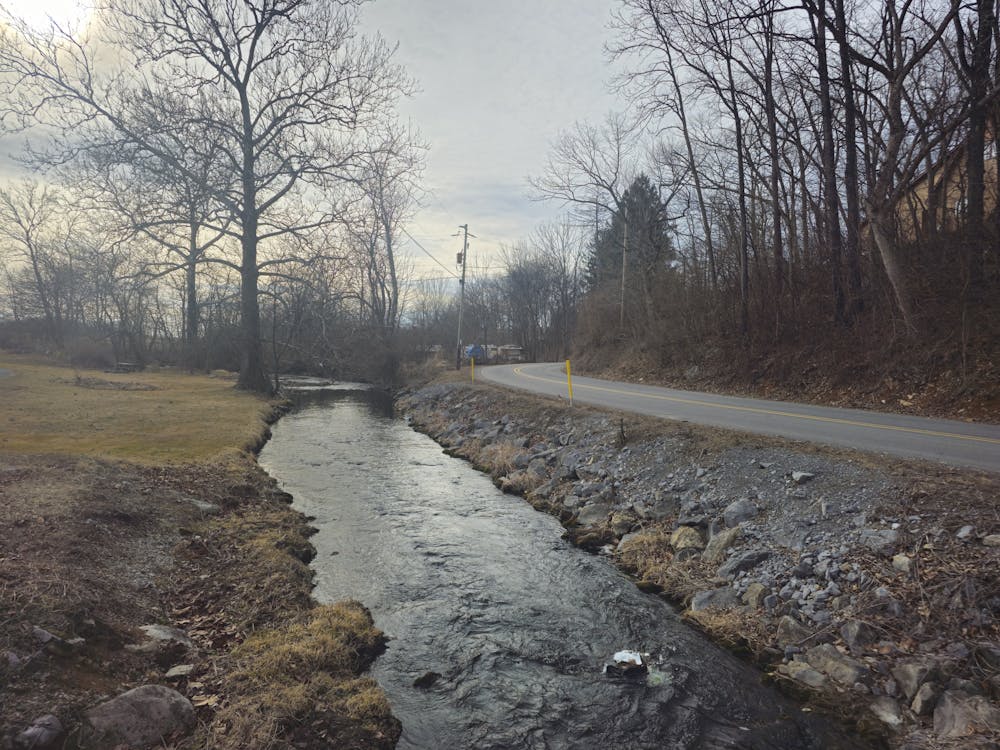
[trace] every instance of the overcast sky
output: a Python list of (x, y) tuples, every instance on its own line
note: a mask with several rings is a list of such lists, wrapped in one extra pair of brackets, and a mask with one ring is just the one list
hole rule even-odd
[[(559, 131), (580, 120), (597, 121), (622, 105), (607, 87), (613, 74), (603, 48), (609, 37), (608, 23), (617, 0), (376, 0), (361, 7), (363, 32), (377, 31), (390, 43), (398, 44), (396, 59), (417, 82), (417, 94), (401, 103), (401, 114), (412, 122), (429, 146), (424, 177), (427, 199), (406, 229), (452, 271), (461, 239), (451, 236), (465, 222), (476, 238), (470, 242), (470, 261), (488, 265), (500, 246), (526, 237), (540, 223), (558, 218), (564, 211), (558, 204), (530, 201), (526, 177), (540, 174), (550, 146)], [(446, 272), (408, 242), (416, 277), (443, 276)], [(22, 136), (0, 136), (0, 174), (16, 171), (7, 154), (22, 149)], [(81, 0), (46, 0), (38, 7), (50, 13), (58, 6), (75, 7)], [(34, 0), (13, 0), (22, 14), (34, 6)]]
[[(378, 0), (363, 7), (364, 25), (398, 46), (397, 59), (417, 81), (419, 92), (401, 105), (402, 114), (411, 120), (429, 144), (424, 184), (430, 195), (407, 229), (423, 246), (452, 269), (461, 240), (451, 236), (465, 222), (478, 239), (471, 241), (470, 261), (482, 264), (494, 255), (500, 243), (510, 243), (527, 236), (536, 225), (561, 214), (559, 205), (530, 201), (525, 177), (539, 174), (553, 137), (579, 120), (597, 121), (610, 109), (621, 106), (607, 86), (612, 74), (603, 47), (609, 36), (608, 24), (615, 0)], [(446, 272), (412, 247), (417, 276), (441, 276)]]

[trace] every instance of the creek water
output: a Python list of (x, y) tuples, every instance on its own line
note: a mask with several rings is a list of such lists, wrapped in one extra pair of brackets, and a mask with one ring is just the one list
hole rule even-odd
[[(372, 669), (404, 727), (398, 748), (464, 749), (469, 748), (771, 748), (785, 750), (866, 747), (864, 743), (761, 684), (761, 675), (684, 624), (668, 603), (640, 591), (605, 559), (579, 551), (563, 540), (560, 523), (514, 496), (504, 494), (466, 462), (445, 455), (436, 443), (394, 416), (388, 395), (359, 386), (339, 385), (295, 390), (296, 408), (278, 423), (259, 460), (295, 499), (293, 506), (316, 519), (316, 597), (325, 603), (351, 597), (365, 603), (390, 641)], [(648, 653), (652, 673), (639, 681), (612, 679), (601, 672), (605, 662), (622, 648)], [(441, 676), (428, 687), (414, 687), (414, 681), (432, 671)]]

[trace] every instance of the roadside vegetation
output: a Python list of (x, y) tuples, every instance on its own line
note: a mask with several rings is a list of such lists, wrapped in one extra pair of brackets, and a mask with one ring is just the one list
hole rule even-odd
[[(281, 405), (234, 389), (234, 375), (194, 376), (173, 372), (112, 373), (55, 366), (36, 359), (0, 354), (0, 396), (6, 408), (0, 430), (0, 729), (0, 748), (19, 747), (17, 736), (41, 716), (55, 715), (61, 728), (51, 746), (82, 741), (89, 709), (129, 689), (150, 683), (175, 689), (194, 707), (196, 725), (164, 734), (165, 746), (177, 748), (392, 747), (399, 730), (382, 693), (371, 680), (359, 677), (381, 648), (382, 636), (358, 602), (318, 607), (312, 599), (310, 527), (253, 459)], [(152, 643), (141, 627), (160, 624), (181, 630), (179, 638)]]

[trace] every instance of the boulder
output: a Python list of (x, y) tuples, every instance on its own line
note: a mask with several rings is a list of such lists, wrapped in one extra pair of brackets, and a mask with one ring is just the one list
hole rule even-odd
[(703, 559), (709, 562), (718, 562), (723, 559), (727, 550), (737, 541), (741, 534), (741, 529), (738, 527), (729, 528), (721, 531), (710, 538), (702, 554)]
[(892, 567), (896, 570), (907, 575), (911, 573), (912, 567), (912, 562), (911, 558), (904, 554), (895, 554), (892, 559)]
[(911, 709), (916, 715), (921, 716), (930, 714), (933, 710), (938, 700), (940, 694), (940, 690), (935, 682), (929, 681), (921, 685), (911, 703)]
[(843, 654), (830, 644), (821, 644), (812, 647), (805, 652), (804, 659), (815, 669), (827, 675), (844, 686), (853, 687), (855, 683), (862, 682), (868, 673), (866, 668), (860, 663), (848, 656)]
[(778, 667), (778, 672), (800, 683), (812, 688), (819, 690), (825, 688), (828, 681), (826, 677), (803, 661), (794, 660)]
[(594, 502), (586, 505), (580, 509), (576, 519), (579, 525), (584, 526), (603, 524), (607, 521), (612, 508), (611, 503), (598, 502)]
[(960, 528), (956, 534), (956, 538), (960, 540), (968, 539), (974, 536), (975, 532), (975, 527), (971, 525), (965, 525)]
[(806, 628), (789, 615), (785, 615), (780, 618), (777, 626), (776, 639), (779, 647), (784, 648), (790, 645), (799, 645), (811, 637), (812, 633)]
[(841, 635), (845, 643), (853, 655), (858, 656), (864, 649), (864, 647), (872, 643), (876, 640), (877, 635), (873, 629), (865, 623), (857, 620), (851, 620), (844, 623), (840, 630)]
[(891, 672), (908, 700), (912, 700), (923, 683), (933, 676), (936, 670), (936, 666), (933, 662), (915, 660), (901, 663), (892, 668)]
[(43, 750), (56, 747), (63, 733), (63, 726), (57, 717), (52, 714), (48, 714), (35, 719), (27, 729), (18, 734), (15, 740), (15, 747), (22, 748), (30, 748), (34, 750)]
[(901, 708), (899, 702), (890, 696), (878, 696), (870, 705), (870, 709), (875, 716), (884, 724), (894, 730), (898, 729), (903, 723)]
[(700, 591), (693, 596), (690, 607), (691, 611), (699, 611), (707, 609), (731, 609), (740, 606), (739, 599), (735, 591), (731, 588), (727, 586), (712, 590)]
[(139, 629), (145, 634), (147, 642), (151, 642), (156, 644), (163, 643), (177, 643), (189, 649), (195, 649), (195, 644), (183, 630), (164, 625), (157, 624), (141, 626)]
[(940, 697), (935, 708), (933, 718), (934, 730), (941, 738), (954, 738), (966, 736), (979, 728), (995, 732), (1000, 731), (1000, 709), (983, 696), (971, 695), (962, 691), (947, 690)]
[(800, 471), (792, 471), (791, 476), (792, 480), (797, 484), (801, 485), (811, 480), (816, 476), (813, 473)]
[(985, 546), (992, 547), (1000, 547), (1000, 534), (991, 534), (983, 537), (982, 542)]
[(758, 510), (756, 505), (751, 501), (747, 499), (740, 499), (727, 506), (723, 512), (723, 518), (727, 527), (732, 528), (737, 526), (741, 523), (756, 517)]
[(700, 550), (704, 547), (704, 543), (700, 533), (695, 528), (688, 526), (679, 526), (672, 534), (670, 540), (670, 544), (673, 549), (677, 551), (689, 548)]
[(754, 581), (747, 588), (742, 597), (745, 604), (755, 609), (759, 609), (762, 605), (764, 599), (769, 593), (768, 589), (761, 583)]
[(733, 556), (719, 568), (718, 575), (723, 578), (731, 579), (735, 577), (737, 573), (750, 570), (758, 565), (770, 556), (770, 552), (766, 550), (751, 550)]
[(175, 690), (159, 685), (144, 685), (126, 692), (86, 712), (85, 717), (86, 733), (91, 744), (102, 743), (101, 747), (111, 747), (118, 744), (124, 744), (137, 750), (161, 745), (170, 736), (189, 731), (195, 726), (195, 712), (189, 700)]
[(610, 521), (610, 526), (614, 534), (620, 537), (629, 532), (635, 527), (636, 522), (636, 518), (629, 513), (619, 513), (612, 514)]
[(898, 531), (889, 529), (872, 529), (868, 528), (861, 531), (859, 535), (859, 540), (862, 545), (873, 551), (886, 556), (892, 555), (899, 540), (899, 535)]

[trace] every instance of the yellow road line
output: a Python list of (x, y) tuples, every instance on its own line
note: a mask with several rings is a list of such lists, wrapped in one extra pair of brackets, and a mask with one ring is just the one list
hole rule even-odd
[[(587, 389), (627, 396), (637, 396), (643, 398), (728, 410), (775, 416), (860, 427), (969, 441), (990, 444), (1000, 445), (1000, 439), (967, 435), (924, 429), (879, 424), (846, 419), (804, 414), (754, 407), (709, 402), (701, 400), (623, 390), (614, 388), (581, 384), (578, 379), (575, 390)], [(521, 367), (517, 367), (512, 370), (516, 376), (561, 385), (562, 381), (525, 373)]]

